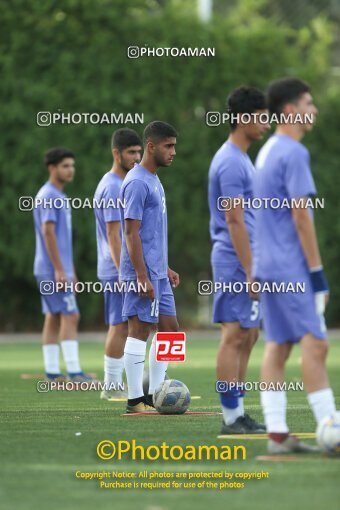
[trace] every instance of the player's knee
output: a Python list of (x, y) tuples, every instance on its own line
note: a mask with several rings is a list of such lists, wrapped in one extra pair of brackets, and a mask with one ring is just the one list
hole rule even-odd
[(67, 325), (75, 327), (78, 325), (80, 318), (80, 314), (78, 313), (75, 313), (73, 314), (64, 315), (63, 317), (64, 322), (65, 321)]
[(284, 344), (278, 344), (274, 342), (267, 342), (265, 349), (264, 362), (272, 366), (274, 365), (277, 367), (283, 367), (285, 363), (289, 356), (289, 351)]
[(257, 334), (254, 332), (250, 330), (249, 330), (242, 331), (241, 337), (242, 339), (242, 351), (249, 354), (252, 350), (257, 339)]
[(78, 325), (78, 324), (80, 320), (80, 313), (75, 313), (77, 314), (73, 314), (74, 318), (73, 321), (74, 319), (74, 324), (77, 325)]
[(45, 315), (45, 321), (49, 324), (47, 325), (54, 326), (58, 326), (60, 321), (60, 314), (55, 314), (49, 313)]
[(259, 332), (257, 328), (256, 330), (251, 332), (251, 336), (252, 344), (253, 346), (257, 341), (259, 337)]
[(116, 333), (120, 336), (127, 337), (128, 333), (128, 326), (127, 322), (126, 322), (111, 326), (110, 330), (111, 329), (114, 335)]
[(171, 329), (168, 331), (174, 332), (178, 332), (179, 330), (179, 325), (177, 319), (175, 318), (172, 322), (171, 320), (170, 327)]
[(241, 328), (238, 332), (237, 334), (243, 342), (244, 342), (249, 339), (249, 330)]
[(158, 326), (158, 330), (161, 332), (178, 332), (179, 330), (179, 325), (177, 319), (177, 317), (168, 317), (162, 316), (160, 319), (159, 325)]
[(329, 346), (327, 341), (326, 341), (315, 339), (314, 341), (310, 343), (310, 346), (309, 355), (314, 358), (314, 360), (323, 362), (325, 359), (327, 355)]
[(128, 336), (131, 337), (142, 340), (146, 341), (148, 339), (151, 329), (151, 324), (139, 321), (137, 322), (138, 321), (130, 322), (129, 320), (128, 329)]
[(230, 333), (223, 335), (222, 339), (222, 343), (228, 346), (228, 347), (232, 347), (235, 349), (241, 350), (243, 345), (244, 345), (244, 337), (242, 333), (236, 332), (238, 333)]

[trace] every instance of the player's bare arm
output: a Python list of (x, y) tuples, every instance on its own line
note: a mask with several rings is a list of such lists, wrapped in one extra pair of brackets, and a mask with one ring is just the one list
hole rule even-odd
[(67, 279), (67, 277), (62, 264), (57, 244), (57, 241), (55, 233), (55, 224), (52, 222), (48, 222), (43, 225), (42, 229), (47, 251), (53, 265), (55, 272), (55, 278), (57, 282), (65, 282)]
[(297, 231), (308, 266), (311, 269), (322, 265), (314, 224), (312, 220), (306, 207), (302, 206), (302, 207), (292, 207), (292, 213), (294, 221)]
[[(244, 213), (242, 204), (236, 205), (226, 212), (226, 219), (232, 243), (239, 259), (246, 273), (247, 281), (252, 282), (252, 277), (251, 273), (252, 267), (252, 257), (249, 237), (244, 220)], [(251, 297), (256, 298), (257, 294), (250, 293)]]
[(144, 260), (141, 238), (139, 233), (141, 222), (140, 220), (125, 219), (124, 225), (125, 229), (124, 228), (127, 248), (132, 264), (136, 272), (137, 278), (137, 283), (146, 287), (146, 292), (142, 295), (152, 300), (155, 298), (154, 289), (151, 282), (148, 277), (147, 269)]
[(114, 263), (119, 272), (120, 262), (121, 243), (120, 230), (120, 221), (115, 221), (106, 223), (106, 230), (109, 247), (111, 256)]
[(173, 269), (168, 268), (168, 277), (173, 288), (177, 288), (180, 283), (180, 279), (179, 274), (172, 270)]
[(73, 267), (73, 281), (75, 284), (79, 282), (79, 281), (76, 271), (74, 264)]
[[(309, 268), (311, 272), (322, 270), (322, 263), (314, 224), (309, 214), (307, 207), (302, 206), (292, 208), (292, 213), (295, 224), (300, 242)], [(325, 294), (324, 306), (329, 302), (329, 290)]]

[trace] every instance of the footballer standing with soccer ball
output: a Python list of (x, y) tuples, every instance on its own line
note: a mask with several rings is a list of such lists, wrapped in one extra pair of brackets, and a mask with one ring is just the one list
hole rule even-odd
[(143, 374), (146, 351), (146, 344), (153, 325), (158, 324), (158, 332), (176, 332), (179, 328), (176, 316), (176, 310), (172, 287), (177, 287), (179, 283), (179, 275), (168, 267), (167, 213), (164, 189), (157, 175), (158, 168), (171, 166), (175, 153), (177, 131), (166, 122), (154, 121), (145, 128), (143, 136), (144, 154), (141, 163), (136, 165), (127, 175), (123, 183), (120, 197), (125, 202), (121, 214), (124, 231), (120, 261), (120, 281), (135, 282), (137, 288), (124, 293), (122, 314), (124, 319), (128, 321), (128, 335), (124, 351), (124, 359), (128, 388), (127, 413), (136, 413), (153, 410), (152, 403), (152, 395), (156, 388), (164, 379), (168, 362), (156, 362), (154, 339), (151, 346), (149, 356), (149, 396), (144, 398), (143, 385)]

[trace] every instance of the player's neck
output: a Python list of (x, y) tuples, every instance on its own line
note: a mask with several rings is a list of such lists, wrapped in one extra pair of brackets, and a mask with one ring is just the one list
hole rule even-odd
[(120, 165), (114, 163), (111, 169), (111, 172), (115, 174), (121, 178), (122, 179), (124, 179), (126, 176), (126, 172), (122, 169)]
[(287, 124), (283, 125), (279, 125), (276, 130), (275, 133), (277, 135), (284, 135), (288, 136), (297, 141), (299, 141), (303, 138), (305, 133), (301, 130), (299, 125), (297, 124)]
[(236, 132), (231, 132), (228, 138), (228, 141), (232, 143), (238, 147), (242, 152), (247, 153), (248, 149), (249, 149), (251, 142), (248, 138), (246, 138), (242, 132), (234, 131)]
[(155, 174), (157, 173), (158, 167), (155, 163), (151, 158), (145, 157), (143, 156), (142, 160), (140, 164), (141, 166), (150, 172), (150, 173)]
[(65, 184), (57, 179), (51, 176), (49, 179), (49, 182), (54, 186), (60, 190), (62, 191), (64, 188), (64, 186)]

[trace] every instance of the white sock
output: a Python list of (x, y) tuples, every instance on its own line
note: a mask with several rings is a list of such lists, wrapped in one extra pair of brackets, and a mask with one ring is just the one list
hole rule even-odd
[(261, 401), (266, 427), (268, 433), (288, 433), (289, 431), (286, 421), (286, 412), (287, 402), (286, 393), (283, 391), (265, 390), (267, 391), (261, 391)]
[(63, 355), (64, 360), (66, 365), (67, 371), (69, 374), (73, 374), (82, 372), (80, 365), (79, 358), (79, 345), (77, 340), (62, 340), (61, 344)]
[(42, 345), (44, 364), (45, 372), (49, 374), (60, 374), (59, 357), (59, 344), (45, 344)]
[(244, 416), (245, 413), (244, 408), (244, 397), (239, 397), (238, 400), (238, 407), (240, 414), (240, 416)]
[(114, 389), (118, 390), (121, 389), (122, 380), (122, 376), (124, 368), (124, 355), (120, 358), (114, 358), (104, 355), (104, 385), (106, 390)]
[(230, 425), (234, 423), (239, 416), (242, 416), (239, 406), (234, 409), (229, 408), (225, 407), (223, 405), (221, 406), (223, 415), (224, 422), (226, 425)]
[(164, 380), (166, 371), (168, 367), (168, 362), (164, 361), (156, 361), (156, 347), (155, 336), (154, 336), (150, 347), (149, 356), (149, 388), (148, 393), (153, 395), (156, 389)]
[(318, 423), (325, 417), (330, 415), (336, 412), (336, 408), (335, 403), (333, 392), (331, 388), (326, 388), (308, 394), (307, 398), (309, 403), (311, 407), (315, 418)]
[(128, 388), (128, 398), (133, 399), (141, 397), (144, 395), (143, 388), (143, 375), (145, 358), (146, 348), (146, 342), (132, 337), (127, 337), (124, 352), (124, 363), (126, 372)]

